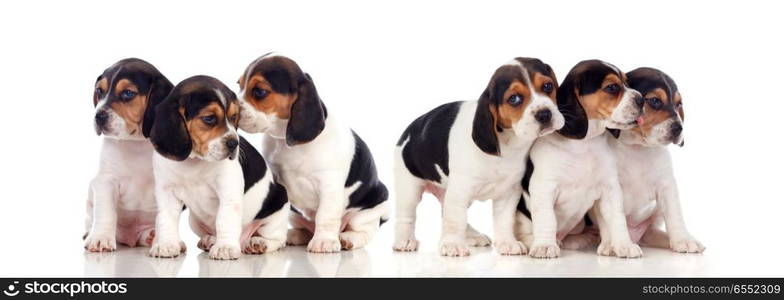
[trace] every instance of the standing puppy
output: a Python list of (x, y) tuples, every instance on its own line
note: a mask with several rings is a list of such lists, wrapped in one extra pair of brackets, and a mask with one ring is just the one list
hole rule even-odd
[(292, 228), (288, 235), (288, 243), (295, 245), (308, 244), (308, 252), (338, 252), (341, 248), (346, 249), (360, 248), (367, 244), (387, 217), (387, 189), (378, 179), (372, 156), (366, 145), (357, 134), (327, 111), (326, 107), (319, 97), (311, 77), (302, 71), (294, 61), (286, 57), (268, 54), (252, 62), (239, 79), (241, 111), (240, 128), (251, 133), (264, 132), (263, 152), (276, 176), (287, 189), (293, 209), (290, 217)]
[(557, 85), (556, 78), (550, 66), (535, 58), (517, 58), (496, 70), (478, 101), (455, 102), (442, 105), (415, 120), (404, 132), (398, 141), (395, 153), (395, 184), (397, 200), (395, 251), (414, 251), (419, 246), (414, 234), (416, 208), (425, 190), (437, 197), (442, 204), (443, 222), (440, 254), (447, 256), (465, 256), (470, 254), (466, 238), (475, 239), (480, 234), (467, 224), (466, 213), (471, 201), (493, 199), (494, 243), (499, 254), (512, 255), (526, 254), (527, 250), (524, 245), (516, 240), (513, 233), (515, 209), (521, 194), (520, 182), (526, 169), (524, 163), (534, 139), (553, 132), (564, 125), (564, 120), (555, 103)]
[(153, 192), (153, 177), (151, 160), (153, 149), (147, 138), (153, 123), (154, 109), (172, 89), (173, 85), (152, 65), (145, 61), (134, 58), (127, 58), (120, 61), (109, 67), (97, 78), (93, 95), (95, 110), (94, 122), (96, 133), (104, 136), (100, 157), (99, 170), (96, 176), (90, 183), (88, 194), (85, 242), (84, 247), (91, 252), (112, 251), (116, 249), (116, 241), (132, 247), (136, 245), (150, 246), (154, 233), (154, 224), (156, 208)]
[(152, 128), (150, 139), (157, 152), (152, 159), (155, 178), (155, 194), (159, 209), (156, 227), (158, 233), (149, 254), (156, 257), (175, 257), (185, 250), (178, 233), (179, 218), (184, 203), (190, 210), (190, 227), (200, 237), (199, 248), (209, 252), (209, 257), (215, 259), (235, 259), (239, 257), (241, 249), (246, 253), (261, 253), (274, 251), (285, 245), (288, 206), (285, 188), (274, 182), (263, 158), (247, 141), (239, 136), (236, 131), (239, 115), (239, 105), (235, 94), (218, 80), (208, 76), (194, 76), (178, 84), (167, 98), (157, 107), (155, 124)]
[[(666, 147), (670, 144), (683, 145), (682, 125), (684, 116), (681, 96), (675, 83), (668, 75), (656, 69), (650, 68), (639, 68), (627, 73), (630, 87), (640, 92), (646, 100), (638, 126), (628, 130), (612, 130), (614, 138), (609, 137), (609, 143), (617, 158), (618, 170), (624, 197), (624, 208), (631, 237), (634, 241), (639, 241), (644, 245), (663, 248), (669, 248), (677, 252), (699, 253), (705, 249), (701, 243), (691, 236), (684, 222), (670, 155)], [(659, 228), (663, 222), (668, 232), (663, 232)]]
[(606, 128), (628, 129), (634, 126), (641, 112), (642, 100), (640, 93), (628, 87), (626, 76), (613, 65), (597, 60), (587, 60), (577, 64), (569, 73), (558, 90), (557, 103), (566, 120), (565, 126), (556, 134), (539, 139), (533, 145), (530, 154), (529, 169), (523, 181), (523, 187), (530, 196), (525, 197), (525, 205), (520, 205), (521, 209), (529, 208), (533, 223), (523, 216), (518, 217), (520, 223), (519, 236), (528, 242), (532, 238), (529, 254), (534, 257), (556, 257), (560, 255), (559, 245), (569, 234), (581, 231), (581, 225), (586, 212), (593, 207), (590, 216), (599, 225), (601, 241), (598, 252), (603, 255), (615, 254), (620, 257), (638, 257), (642, 255), (641, 249), (630, 239), (625, 220), (622, 195), (615, 159), (605, 136)]

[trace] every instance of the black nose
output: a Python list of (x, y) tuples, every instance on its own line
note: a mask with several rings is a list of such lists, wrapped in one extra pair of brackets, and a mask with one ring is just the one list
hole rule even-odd
[(643, 97), (639, 96), (635, 98), (634, 99), (635, 104), (639, 107), (642, 107), (644, 105), (645, 101), (645, 99)]
[(105, 111), (99, 111), (95, 116), (95, 121), (98, 126), (101, 127), (105, 126), (108, 120), (109, 116), (107, 112)]
[(682, 125), (679, 123), (673, 123), (671, 126), (671, 132), (673, 137), (675, 137), (679, 136), (682, 132)]
[(239, 143), (238, 140), (234, 139), (230, 139), (226, 141), (226, 145), (229, 151), (232, 151), (236, 149)]
[(551, 111), (548, 109), (542, 109), (535, 113), (535, 119), (539, 122), (543, 124), (546, 124), (550, 122), (552, 115)]

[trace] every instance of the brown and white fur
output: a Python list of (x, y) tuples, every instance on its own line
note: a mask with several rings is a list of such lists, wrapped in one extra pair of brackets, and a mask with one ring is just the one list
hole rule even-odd
[(94, 125), (97, 135), (104, 135), (99, 161), (99, 171), (90, 183), (87, 204), (86, 233), (84, 237), (84, 246), (87, 251), (93, 252), (114, 251), (118, 242), (131, 247), (138, 245), (149, 246), (154, 235), (154, 223), (156, 211), (156, 205), (153, 194), (153, 177), (151, 160), (153, 148), (147, 138), (154, 119), (154, 109), (165, 97), (174, 86), (154, 66), (145, 61), (133, 57), (119, 61), (108, 68), (97, 78), (93, 94), (93, 103), (95, 107)]
[[(667, 146), (670, 144), (683, 145), (682, 125), (684, 118), (682, 97), (674, 81), (664, 73), (654, 68), (639, 68), (627, 73), (630, 87), (640, 92), (645, 99), (642, 115), (637, 127), (627, 130), (612, 130), (613, 136), (608, 136), (609, 146), (616, 156), (619, 176), (624, 198), (624, 209), (631, 238), (645, 246), (668, 248), (676, 252), (701, 253), (706, 248), (688, 232), (686, 227), (682, 211), (671, 159)], [(666, 232), (661, 229), (662, 225), (666, 225)]]
[[(625, 257), (638, 257), (642, 255), (641, 248), (630, 239), (623, 211), (623, 201), (614, 154), (609, 148), (606, 138), (606, 128), (628, 129), (634, 126), (641, 112), (642, 100), (640, 93), (628, 87), (626, 76), (613, 65), (597, 60), (579, 62), (569, 73), (560, 86), (557, 95), (558, 107), (566, 119), (566, 124), (558, 133), (538, 139), (531, 148), (528, 173), (522, 183), (527, 193), (524, 205), (519, 206), (517, 236), (530, 245), (530, 256), (540, 258), (551, 258), (560, 256), (559, 244), (581, 232), (584, 216), (590, 209), (590, 217), (599, 225), (602, 242), (598, 249), (598, 254)], [(532, 221), (524, 215), (526, 207), (530, 212)]]

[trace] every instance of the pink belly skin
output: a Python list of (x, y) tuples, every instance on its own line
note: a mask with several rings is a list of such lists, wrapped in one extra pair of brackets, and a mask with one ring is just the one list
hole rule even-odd
[(142, 236), (142, 233), (148, 230), (153, 230), (155, 227), (155, 216), (156, 218), (155, 212), (118, 210), (118, 218), (116, 236), (117, 242), (124, 244), (130, 247), (135, 247)]
[(631, 240), (635, 243), (639, 243), (639, 242), (642, 237), (648, 230), (653, 223), (655, 219), (655, 215), (646, 219), (639, 223), (635, 224), (627, 217), (627, 224)]

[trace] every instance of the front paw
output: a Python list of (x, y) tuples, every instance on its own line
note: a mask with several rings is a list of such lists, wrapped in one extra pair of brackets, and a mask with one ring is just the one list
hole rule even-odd
[(87, 251), (92, 252), (111, 252), (116, 250), (116, 240), (114, 235), (108, 234), (89, 234), (85, 239), (84, 247)]
[(402, 239), (395, 242), (393, 246), (394, 251), (409, 252), (413, 251), (417, 251), (418, 247), (419, 241), (414, 238), (410, 238), (408, 239)]
[(683, 253), (702, 253), (706, 248), (697, 240), (689, 236), (684, 238), (672, 239), (670, 241), (670, 246), (671, 250), (676, 252)]
[(238, 244), (222, 242), (219, 242), (212, 246), (209, 252), (209, 258), (217, 260), (233, 260), (238, 259), (241, 253), (241, 250)]
[(153, 257), (172, 258), (176, 257), (185, 252), (186, 250), (185, 244), (181, 241), (157, 241), (159, 242), (154, 242), (149, 251), (149, 255)]
[(468, 247), (465, 243), (447, 242), (441, 242), (440, 249), (440, 254), (443, 256), (459, 257), (466, 256), (470, 256), (470, 251)]
[(631, 242), (632, 241), (626, 242), (613, 244), (609, 242), (602, 241), (597, 249), (597, 254), (604, 256), (616, 256), (620, 258), (638, 258), (642, 256), (642, 251), (640, 247), (636, 244)]
[(502, 240), (496, 239), (494, 246), (499, 254), (504, 255), (523, 255), (527, 254), (527, 249), (523, 243), (519, 241), (513, 240)]
[(560, 249), (556, 241), (548, 242), (541, 242), (535, 241), (529, 250), (529, 256), (536, 258), (555, 258), (560, 256)]
[(338, 238), (314, 238), (308, 243), (307, 249), (309, 252), (318, 253), (331, 253), (340, 252), (341, 248), (341, 244)]
[(285, 242), (266, 239), (260, 236), (254, 236), (249, 239), (246, 244), (243, 248), (243, 253), (248, 254), (262, 254), (275, 251), (285, 246)]
[(483, 247), (490, 246), (492, 243), (491, 239), (487, 236), (487, 235), (479, 233), (481, 234), (472, 235), (468, 235), (468, 233), (466, 237), (466, 242), (469, 246), (476, 247)]
[(211, 235), (205, 235), (204, 237), (203, 235), (197, 244), (198, 248), (206, 252), (210, 250), (213, 246), (215, 244), (216, 240), (215, 236)]

